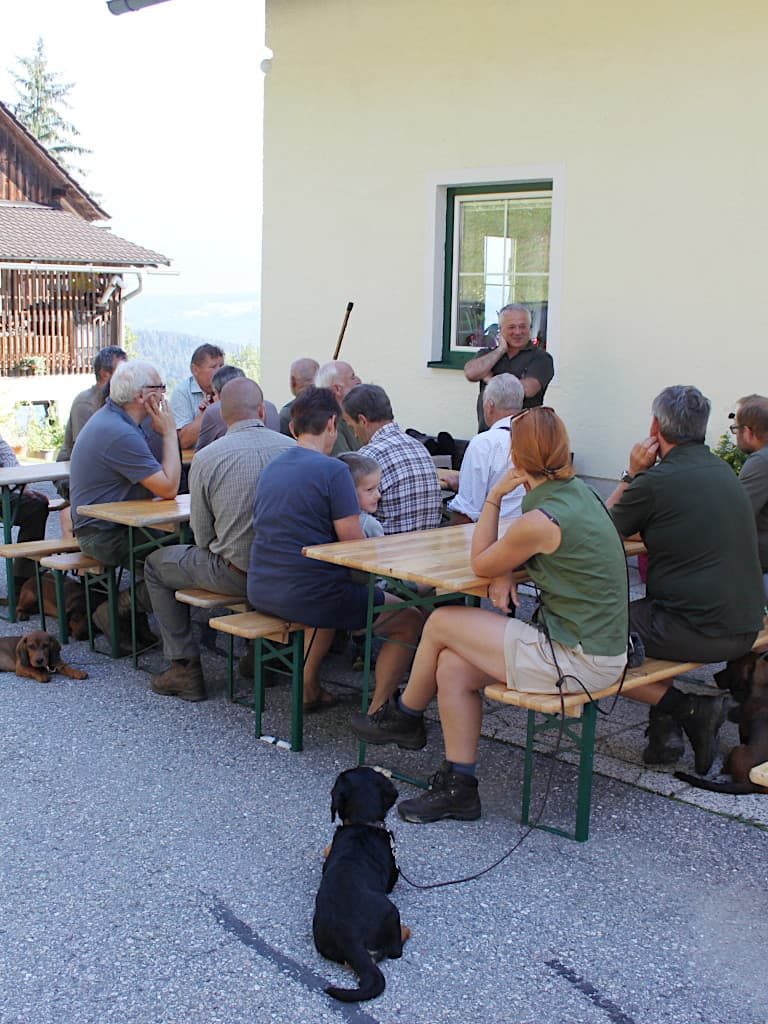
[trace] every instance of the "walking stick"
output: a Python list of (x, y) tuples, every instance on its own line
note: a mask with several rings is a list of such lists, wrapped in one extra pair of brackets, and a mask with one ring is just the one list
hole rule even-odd
[(345, 314), (341, 327), (341, 328), (334, 352), (333, 357), (334, 361), (338, 359), (339, 354), (344, 336), (351, 311), (353, 307), (353, 302), (351, 301), (347, 303)]

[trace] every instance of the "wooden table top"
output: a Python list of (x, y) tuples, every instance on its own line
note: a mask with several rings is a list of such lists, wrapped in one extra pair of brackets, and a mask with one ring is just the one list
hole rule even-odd
[(181, 461), (183, 466), (189, 466), (191, 463), (196, 453), (196, 449), (181, 449)]
[(19, 465), (0, 469), (0, 487), (6, 487), (19, 485), (62, 480), (68, 478), (70, 474), (70, 461), (63, 462), (45, 462)]
[[(339, 542), (305, 547), (302, 553), (307, 557), (390, 578), (415, 582), (446, 591), (486, 597), (489, 580), (475, 575), (471, 568), (471, 541), (474, 523), (445, 528), (386, 536), (358, 541)], [(645, 552), (644, 544), (637, 541), (624, 541), (627, 557)], [(522, 570), (516, 574), (517, 581), (525, 581), (530, 577)]]
[(148, 499), (78, 506), (77, 511), (79, 515), (127, 526), (137, 527), (152, 526), (167, 523), (182, 523), (188, 521), (190, 514), (190, 494), (182, 494), (173, 499)]

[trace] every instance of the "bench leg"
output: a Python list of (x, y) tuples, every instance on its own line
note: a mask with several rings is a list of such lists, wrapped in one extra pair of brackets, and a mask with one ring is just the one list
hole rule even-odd
[(255, 735), (258, 740), (262, 734), (262, 718), (264, 707), (264, 681), (262, 660), (263, 656), (263, 639), (259, 638), (253, 641), (254, 652), (253, 673), (253, 707), (255, 730)]
[(595, 733), (597, 713), (596, 704), (590, 701), (584, 708), (582, 722), (579, 750), (580, 754), (576, 822), (574, 837), (578, 842), (586, 842), (589, 835)]
[(62, 645), (68, 644), (69, 632), (67, 623), (65, 603), (65, 573), (58, 569), (53, 571), (54, 575), (54, 582), (57, 605), (57, 613), (59, 629), (59, 638)]
[(304, 630), (297, 630), (292, 637), (291, 668), (292, 687), (291, 704), (291, 749), (295, 752), (303, 751), (303, 678), (304, 656)]
[(227, 634), (227, 686), (228, 698), (230, 702), (234, 701), (234, 636), (231, 634)]
[(535, 712), (529, 709), (527, 717), (527, 725), (526, 744), (524, 762), (524, 770), (521, 813), (521, 822), (525, 825), (529, 825), (529, 820), (534, 753), (535, 725)]
[(44, 632), (46, 629), (46, 620), (43, 597), (42, 580), (43, 570), (39, 560), (35, 560), (35, 577), (37, 598), (41, 628)]

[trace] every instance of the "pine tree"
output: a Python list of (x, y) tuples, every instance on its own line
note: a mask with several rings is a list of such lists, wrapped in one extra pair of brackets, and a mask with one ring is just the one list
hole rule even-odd
[(50, 71), (44, 49), (43, 39), (39, 37), (34, 55), (30, 58), (17, 58), (17, 62), (24, 69), (23, 73), (11, 72), (16, 84), (16, 91), (19, 99), (13, 108), (14, 115), (66, 170), (80, 174), (84, 171), (69, 162), (69, 157), (88, 155), (91, 151), (77, 144), (76, 140), (80, 133), (77, 128), (63, 116), (61, 110), (70, 108), (68, 96), (75, 83), (62, 83), (60, 74)]

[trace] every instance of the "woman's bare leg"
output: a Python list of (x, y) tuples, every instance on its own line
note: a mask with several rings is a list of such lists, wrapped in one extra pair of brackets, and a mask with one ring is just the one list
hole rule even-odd
[(392, 607), (394, 614), (388, 610), (379, 614), (374, 623), (374, 634), (385, 636), (386, 640), (378, 656), (375, 671), (375, 688), (369, 711), (370, 715), (381, 707), (397, 689), (403, 676), (414, 656), (414, 649), (424, 621), (419, 609), (405, 607), (397, 611), (397, 605), (403, 604), (399, 598), (387, 593), (385, 597), (385, 604)]
[(319, 696), (321, 690), (319, 676), (321, 662), (329, 650), (335, 634), (335, 629), (319, 629), (313, 630), (309, 629), (305, 630), (304, 647), (304, 655), (305, 659), (304, 672), (303, 698), (305, 704), (315, 701)]
[(490, 677), (450, 650), (444, 649), (439, 656), (437, 670), (437, 697), (445, 749), (445, 756), (448, 761), (468, 764), (476, 761), (482, 720), (482, 703), (480, 690), (491, 681)]

